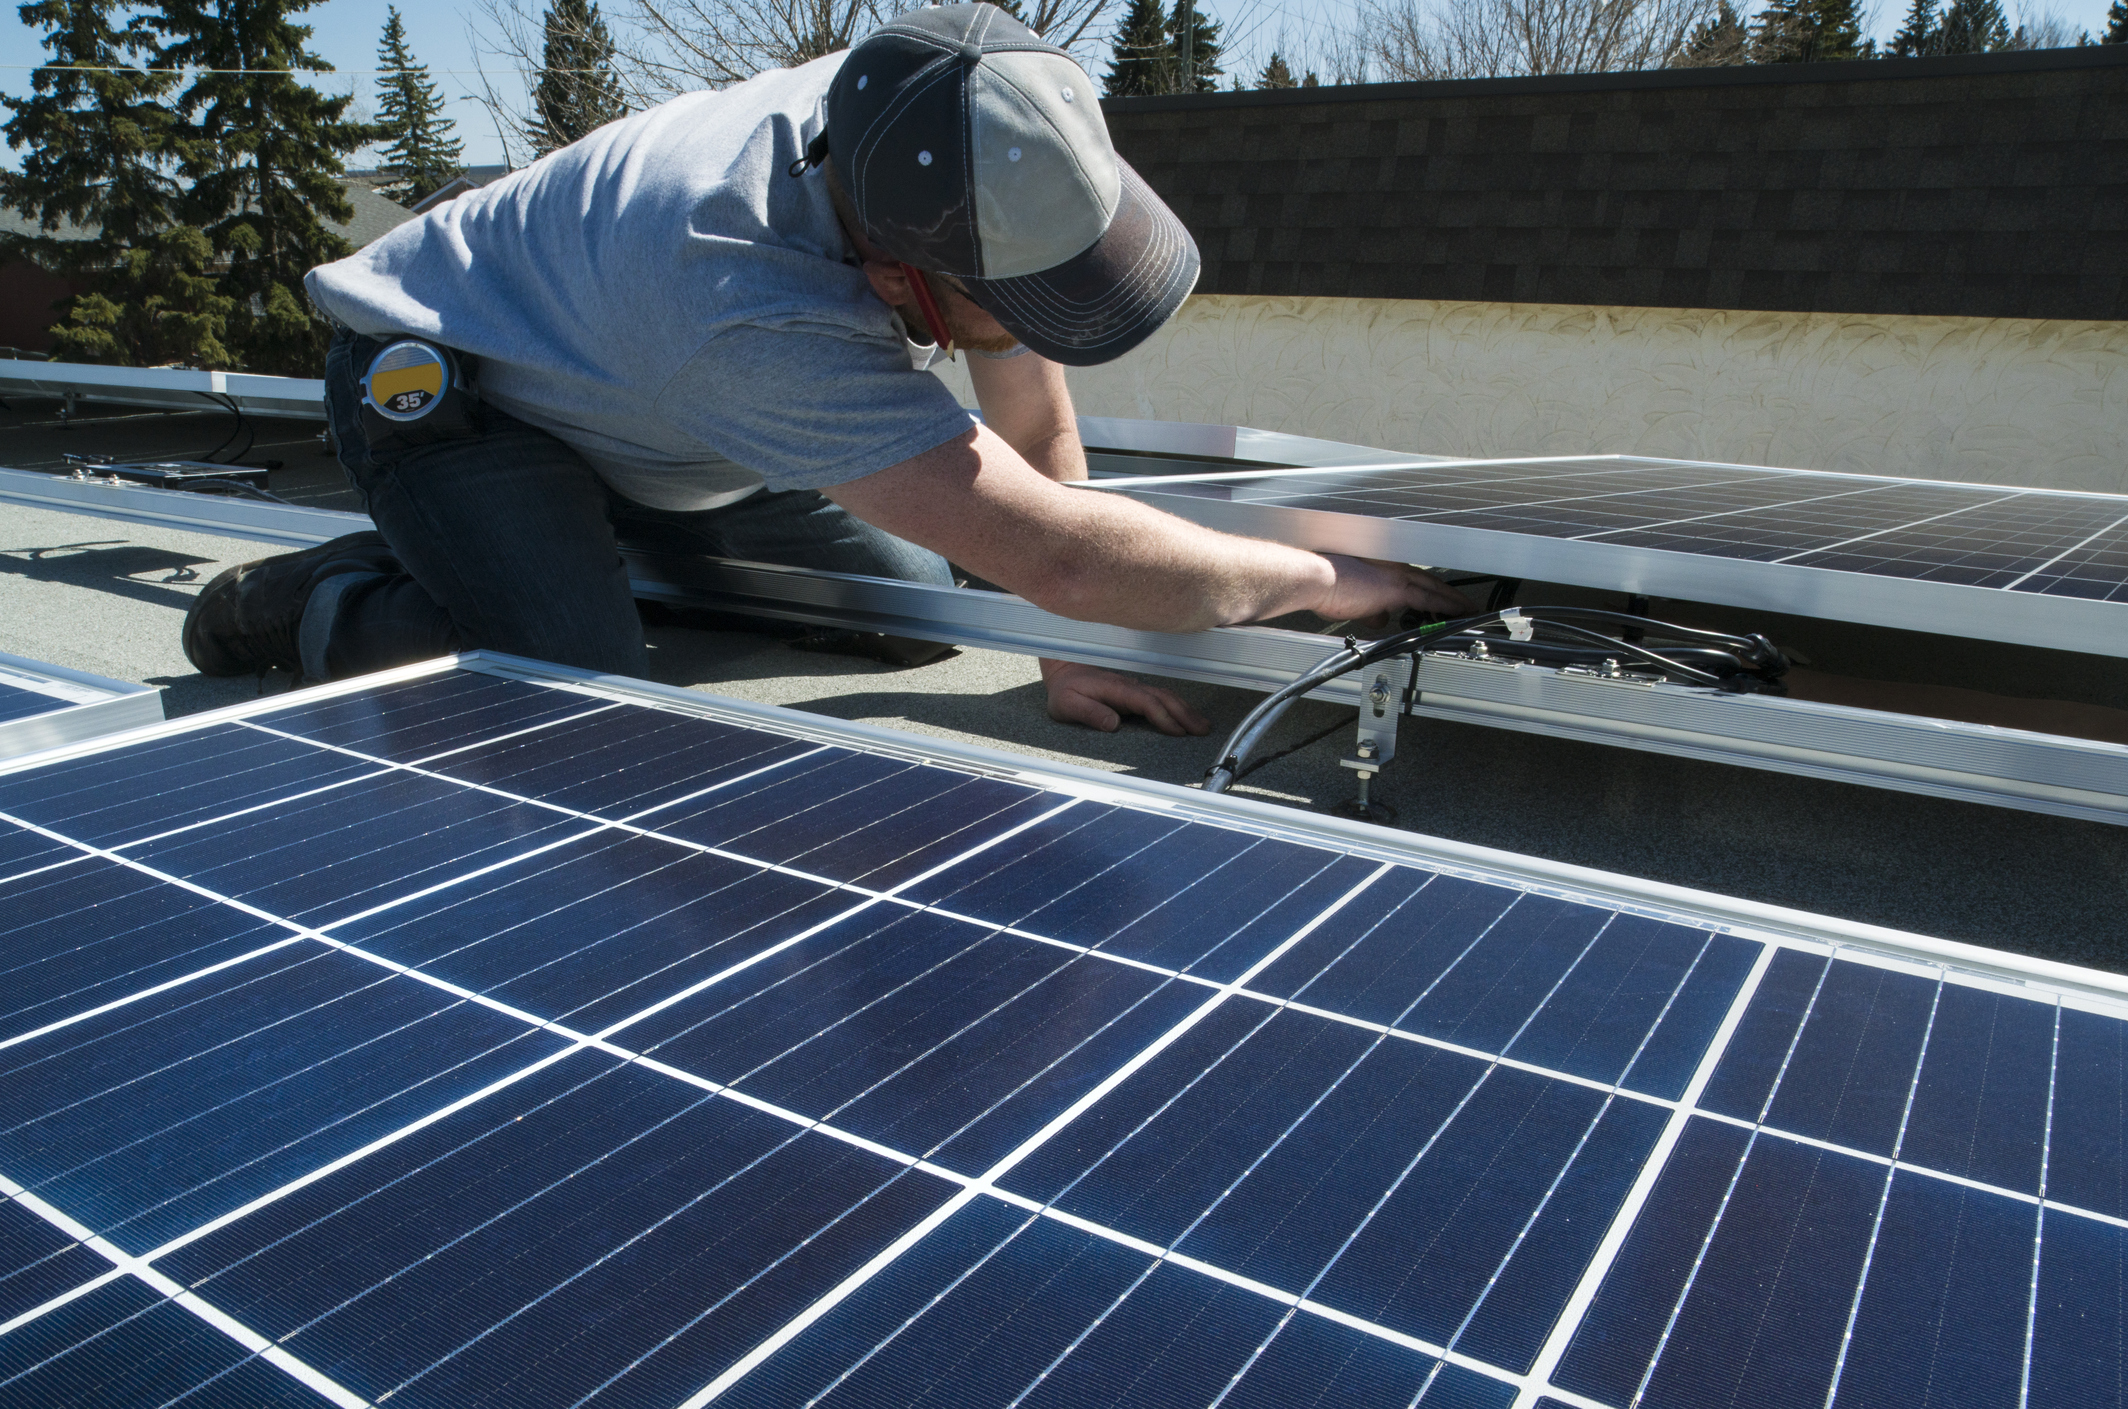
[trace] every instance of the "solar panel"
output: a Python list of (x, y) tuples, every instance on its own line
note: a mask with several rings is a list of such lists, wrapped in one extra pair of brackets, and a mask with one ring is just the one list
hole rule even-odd
[(2119, 1403), (2128, 1258), (2128, 1031), (2115, 980), (1886, 936), (1598, 879), (1225, 799), (1053, 771), (776, 712), (473, 660), (256, 704), (0, 775), (0, 1404), (553, 1405), (1557, 1405)]
[(1342, 551), (1633, 592), (2114, 654), (2128, 653), (2128, 641), (2111, 606), (2128, 601), (2128, 497), (1997, 486), (1965, 485), (1619, 456), (1415, 463), (1364, 469), (1292, 470), (1097, 482), (1198, 522), (1324, 551)]
[(0, 653), (0, 758), (19, 755), (160, 721), (164, 717), (158, 689), (112, 680)]

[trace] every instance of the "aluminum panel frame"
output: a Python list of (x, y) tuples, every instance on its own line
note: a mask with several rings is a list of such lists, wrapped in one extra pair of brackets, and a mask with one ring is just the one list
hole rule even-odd
[(161, 688), (124, 682), (0, 652), (0, 683), (51, 696), (60, 703), (46, 713), (0, 722), (0, 759), (28, 755), (157, 724), (166, 718)]
[(305, 420), (323, 420), (323, 380), (177, 368), (126, 368), (74, 363), (0, 359), (0, 396), (34, 396), (187, 411), (226, 409), (231, 402), (246, 415)]

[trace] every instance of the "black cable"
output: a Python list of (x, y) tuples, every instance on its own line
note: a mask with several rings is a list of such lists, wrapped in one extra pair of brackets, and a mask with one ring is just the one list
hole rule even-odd
[(249, 453), (255, 443), (256, 432), (235, 400), (225, 394), (209, 392), (194, 392), (230, 413), (236, 421), (228, 436), (214, 448), (194, 458), (211, 463), (216, 462), (214, 458), (235, 441), (239, 434), (247, 434), (245, 447), (222, 463), (233, 463)]
[(1359, 711), (1355, 710), (1353, 717), (1336, 721), (1305, 739), (1279, 751), (1262, 756), (1250, 762), (1236, 773), (1232, 781), (1237, 782), (1267, 764), (1311, 746), (1339, 730), (1356, 726)]

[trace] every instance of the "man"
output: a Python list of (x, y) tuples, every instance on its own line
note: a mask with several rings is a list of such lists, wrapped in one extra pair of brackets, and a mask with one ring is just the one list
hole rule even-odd
[[(1335, 620), (1463, 604), (1425, 573), (1218, 534), (1122, 498), (1068, 488), (1086, 472), (1062, 368), (1120, 357), (1169, 318), (1195, 283), (1199, 256), (1185, 229), (1111, 149), (1092, 82), (1074, 62), (989, 4), (914, 10), (846, 52), (713, 93), (692, 94), (617, 122), (310, 275), (312, 300), (341, 326), (326, 362), (327, 405), (341, 460), (380, 530), (228, 570), (203, 589), (184, 625), (187, 656), (209, 675), (284, 667), (328, 679), (478, 646), (619, 674), (644, 674), (645, 647), (616, 542), (947, 584), (947, 560), (1069, 618), (1180, 632), (1309, 609)], [(1204, 733), (1208, 725), (1171, 692), (1088, 666), (1042, 662), (1052, 715), (1108, 730), (1137, 713), (1167, 733)], [(968, 350), (980, 422), (921, 368), (953, 347)]]

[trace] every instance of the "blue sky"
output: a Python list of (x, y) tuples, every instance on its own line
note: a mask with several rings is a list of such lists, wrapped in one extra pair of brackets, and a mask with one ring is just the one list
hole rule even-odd
[[(469, 96), (478, 86), (478, 60), (470, 30), (476, 11), (473, 0), (413, 0), (400, 6), (417, 60), (429, 65), (450, 104), (470, 162), (489, 163), (501, 161), (501, 144), (488, 114)], [(319, 83), (336, 91), (356, 90), (366, 99), (374, 92), (376, 51), (385, 17), (385, 0), (325, 0), (303, 16), (314, 28), (313, 48), (339, 71)], [(1258, 63), (1282, 29), (1300, 33), (1352, 13), (1348, 0), (1203, 0), (1208, 12), (1226, 19), (1243, 53)], [(28, 91), (28, 68), (44, 58), (39, 33), (18, 21), (10, 3), (0, 21), (0, 91), (18, 94)], [(2101, 29), (2109, 0), (2005, 0), (2013, 20), (2048, 11), (2078, 28)], [(1872, 32), (1884, 38), (1896, 29), (1905, 0), (1878, 0)], [(497, 72), (498, 87), (510, 77)]]

